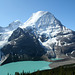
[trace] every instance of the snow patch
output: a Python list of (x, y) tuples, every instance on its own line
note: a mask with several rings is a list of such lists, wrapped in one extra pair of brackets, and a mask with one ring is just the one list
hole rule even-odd
[(75, 51), (72, 51), (71, 53), (72, 55)]

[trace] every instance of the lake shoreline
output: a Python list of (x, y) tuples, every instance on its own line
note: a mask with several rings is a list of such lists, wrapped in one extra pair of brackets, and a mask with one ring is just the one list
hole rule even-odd
[(66, 65), (73, 64), (75, 63), (75, 58), (66, 58), (59, 60), (54, 60), (50, 65), (49, 63), (49, 67), (52, 69), (60, 66)]
[(41, 61), (21, 61), (19, 62), (14, 62), (0, 66), (0, 75), (7, 75), (9, 72), (9, 74), (13, 74), (14, 75), (16, 73), (14, 72), (19, 72), (20, 73), (24, 71), (25, 72), (31, 72), (29, 73), (35, 72), (39, 70), (41, 71), (42, 70), (50, 69), (50, 67), (48, 66), (50, 63), (51, 62)]

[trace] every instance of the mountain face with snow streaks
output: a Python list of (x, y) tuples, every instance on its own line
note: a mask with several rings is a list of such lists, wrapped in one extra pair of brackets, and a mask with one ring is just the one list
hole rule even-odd
[[(1, 46), (0, 44), (1, 51), (4, 55), (11, 54), (11, 59), (12, 57), (12, 56), (15, 57), (15, 54), (19, 61), (22, 56), (22, 60), (24, 56), (21, 55), (24, 55), (30, 60), (34, 59), (35, 57), (35, 59), (39, 57), (40, 58), (44, 55), (49, 58), (53, 57), (57, 57), (59, 58), (64, 56), (68, 56), (75, 57), (74, 54), (75, 56), (75, 31), (73, 31), (67, 28), (63, 25), (62, 25), (60, 21), (54, 17), (54, 15), (49, 12), (39, 11), (35, 13), (33, 13), (33, 14), (25, 23), (21, 23), (21, 22), (17, 20), (13, 22), (7, 27), (3, 28), (4, 27), (0, 27), (0, 38)], [(13, 58), (14, 61), (15, 58)], [(21, 56), (20, 58), (18, 57)]]

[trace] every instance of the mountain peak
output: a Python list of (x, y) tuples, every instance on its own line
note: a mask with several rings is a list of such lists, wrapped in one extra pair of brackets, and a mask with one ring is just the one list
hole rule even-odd
[(9, 24), (8, 29), (13, 30), (17, 28), (23, 24), (18, 20), (17, 20), (13, 21), (13, 22)]
[(14, 20), (16, 21), (12, 21), (15, 22), (21, 22), (18, 20)]
[(35, 15), (40, 15), (41, 16), (47, 13), (50, 13), (47, 11), (39, 11), (35, 13), (33, 13), (33, 17)]
[(20, 24), (22, 23), (18, 20), (16, 20), (12, 22), (8, 25), (10, 26)]
[(26, 28), (28, 26), (32, 26), (36, 24), (40, 18), (41, 18), (45, 15), (46, 15), (45, 19), (49, 14), (49, 16), (54, 17), (50, 12), (46, 11), (39, 11), (37, 12), (32, 14), (32, 16), (25, 22), (23, 26), (20, 27), (22, 28)]

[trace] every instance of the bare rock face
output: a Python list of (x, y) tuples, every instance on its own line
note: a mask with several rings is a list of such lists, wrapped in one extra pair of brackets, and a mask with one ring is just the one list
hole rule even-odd
[(21, 28), (17, 28), (19, 29), (15, 30), (9, 39), (9, 44), (5, 45), (1, 50), (4, 54), (5, 55), (9, 54), (10, 62), (13, 61), (27, 60), (42, 60), (41, 57), (43, 55), (46, 53), (44, 49), (40, 44), (37, 38), (32, 34), (27, 31), (23, 31)]

